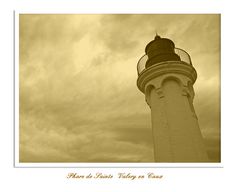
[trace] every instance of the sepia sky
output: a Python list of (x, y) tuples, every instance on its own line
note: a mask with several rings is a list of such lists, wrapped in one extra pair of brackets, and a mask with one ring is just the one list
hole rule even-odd
[(150, 110), (145, 101), (144, 94), (139, 91), (136, 85), (137, 75), (136, 64), (143, 54), (146, 44), (154, 38), (156, 29), (160, 36), (172, 39), (177, 47), (184, 49), (191, 55), (192, 62), (198, 74), (198, 78), (194, 86), (195, 92), (194, 106), (205, 141), (211, 161), (219, 161), (220, 121), (220, 105), (220, 15), (141, 15), (20, 15), (20, 65), (19, 69), (20, 85), (20, 162), (153, 162), (153, 149)]

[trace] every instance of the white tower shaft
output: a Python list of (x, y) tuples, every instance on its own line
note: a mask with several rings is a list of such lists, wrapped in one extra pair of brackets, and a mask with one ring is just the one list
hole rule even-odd
[(153, 134), (155, 159), (156, 162), (207, 162), (208, 160), (202, 137), (193, 105), (194, 91), (192, 86), (196, 79), (196, 70), (190, 65), (181, 61), (169, 61), (154, 65), (143, 72), (140, 75), (138, 79), (138, 86), (145, 94), (146, 100), (151, 109), (151, 114)]

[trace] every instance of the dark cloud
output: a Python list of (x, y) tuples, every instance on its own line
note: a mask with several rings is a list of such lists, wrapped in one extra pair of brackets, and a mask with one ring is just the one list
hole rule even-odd
[(209, 158), (211, 162), (220, 162), (221, 160), (221, 148), (220, 135), (216, 136), (210, 138), (206, 138), (205, 140), (205, 144), (207, 147), (207, 151)]

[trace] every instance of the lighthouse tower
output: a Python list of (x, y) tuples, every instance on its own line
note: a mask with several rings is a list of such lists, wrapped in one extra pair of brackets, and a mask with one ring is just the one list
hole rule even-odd
[(208, 160), (207, 154), (203, 143), (203, 139), (200, 130), (197, 117), (193, 106), (194, 92), (193, 85), (197, 77), (196, 71), (192, 65), (190, 57), (184, 50), (175, 48), (174, 42), (169, 39), (156, 35), (155, 39), (148, 44), (145, 49), (146, 54), (140, 59), (137, 66), (138, 72), (137, 86), (145, 95), (146, 101), (151, 110), (151, 116), (153, 136), (154, 146), (154, 154), (156, 162), (207, 162)]

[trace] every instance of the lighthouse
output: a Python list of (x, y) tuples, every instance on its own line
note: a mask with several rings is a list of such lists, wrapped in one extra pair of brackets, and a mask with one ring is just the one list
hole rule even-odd
[(193, 85), (198, 77), (195, 69), (192, 65), (191, 59), (188, 53), (182, 49), (176, 48), (174, 43), (172, 40), (156, 35), (154, 39), (145, 47), (145, 54), (139, 61), (137, 66), (138, 74), (137, 85), (140, 91), (144, 93), (146, 101), (151, 110), (152, 131), (154, 146), (154, 154), (155, 162), (173, 162), (177, 163), (184, 162), (208, 162), (208, 159), (202, 136), (193, 104), (194, 94), (195, 96)]

